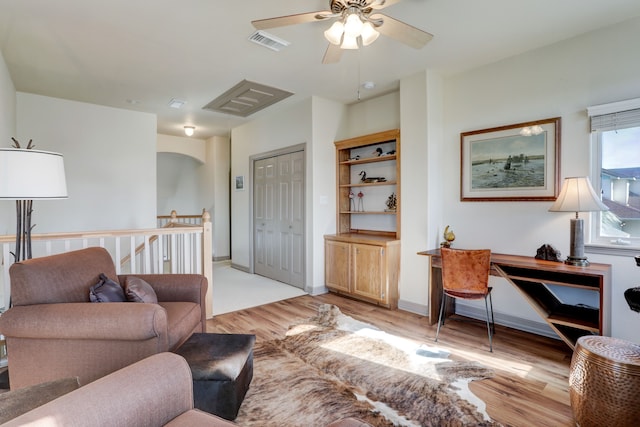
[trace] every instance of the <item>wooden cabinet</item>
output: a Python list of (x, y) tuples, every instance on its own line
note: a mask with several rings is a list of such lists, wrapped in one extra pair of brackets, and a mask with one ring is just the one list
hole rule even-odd
[(353, 234), (347, 234), (325, 235), (325, 282), (330, 291), (342, 294), (393, 309), (397, 308), (400, 253), (400, 241), (387, 237), (357, 233)]
[(336, 142), (337, 204), (337, 234), (325, 236), (325, 284), (329, 290), (390, 308), (397, 308), (400, 259), (400, 132), (396, 129)]

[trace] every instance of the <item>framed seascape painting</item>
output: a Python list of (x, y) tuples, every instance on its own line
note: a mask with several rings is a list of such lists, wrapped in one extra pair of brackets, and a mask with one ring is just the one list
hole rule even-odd
[(559, 191), (561, 117), (461, 133), (461, 201), (536, 201), (555, 200)]

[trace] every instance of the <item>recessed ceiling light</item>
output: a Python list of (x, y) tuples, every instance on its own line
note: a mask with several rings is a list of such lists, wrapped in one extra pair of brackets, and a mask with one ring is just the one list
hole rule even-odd
[(180, 109), (181, 108), (186, 104), (186, 101), (174, 98), (172, 98), (169, 102), (169, 106), (172, 108)]
[(195, 130), (195, 126), (184, 126), (184, 131), (187, 136), (191, 136), (194, 134)]

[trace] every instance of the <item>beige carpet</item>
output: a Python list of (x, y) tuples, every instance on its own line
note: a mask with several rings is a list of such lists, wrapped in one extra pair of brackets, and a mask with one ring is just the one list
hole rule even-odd
[(247, 273), (231, 267), (230, 261), (221, 261), (213, 263), (213, 316), (262, 305), (295, 297), (307, 294), (303, 290), (259, 275)]

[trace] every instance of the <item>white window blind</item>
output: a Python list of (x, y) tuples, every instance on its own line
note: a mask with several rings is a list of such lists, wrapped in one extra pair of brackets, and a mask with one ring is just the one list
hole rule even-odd
[(624, 101), (590, 107), (587, 110), (591, 120), (591, 132), (600, 131), (608, 131), (638, 126), (640, 122), (640, 99), (633, 99)]

